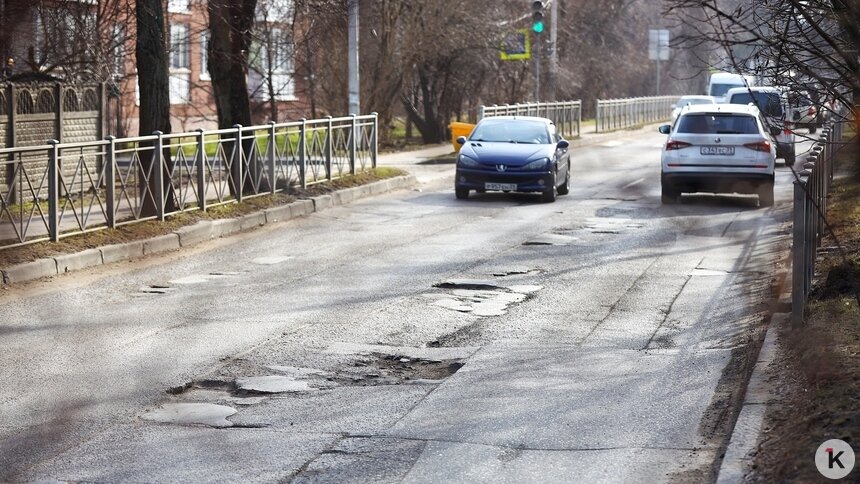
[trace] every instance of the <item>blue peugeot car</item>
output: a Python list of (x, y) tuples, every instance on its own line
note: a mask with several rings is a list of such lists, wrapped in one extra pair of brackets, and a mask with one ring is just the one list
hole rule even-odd
[(560, 136), (551, 120), (538, 117), (514, 116), (501, 116), (482, 119), (476, 126), (468, 139), (461, 136), (456, 140), (461, 147), (457, 160), (455, 184), (455, 194), (458, 199), (467, 199), (471, 190), (481, 193), (488, 191), (521, 192), (539, 192), (543, 202), (554, 202), (557, 196), (567, 194), (570, 188), (570, 176), (569, 143)]

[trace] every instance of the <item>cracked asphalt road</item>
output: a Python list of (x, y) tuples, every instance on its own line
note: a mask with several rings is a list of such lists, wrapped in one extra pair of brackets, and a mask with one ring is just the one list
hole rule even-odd
[[(400, 158), (422, 183), (421, 190), (392, 193), (164, 256), (91, 270), (9, 289), (0, 298), (0, 381), (0, 481), (57, 479), (63, 481), (175, 481), (422, 482), (459, 481), (522, 482), (710, 480), (726, 441), (773, 295), (772, 288), (786, 245), (790, 171), (778, 169), (776, 207), (759, 210), (754, 198), (693, 196), (672, 207), (659, 202), (659, 134), (632, 134), (621, 142), (575, 149), (573, 191), (553, 204), (542, 204), (532, 195), (482, 194), (457, 202), (452, 189), (453, 165), (417, 165)], [(182, 425), (141, 418), (165, 405), (203, 403), (226, 406), (230, 427), (214, 428), (185, 415)], [(279, 375), (303, 384), (283, 386), (309, 390), (249, 394), (237, 388), (236, 379)], [(502, 288), (504, 304), (492, 302), (497, 293), (435, 286), (451, 279), (490, 281)], [(495, 306), (485, 314), (471, 309), (489, 300)], [(530, 287), (525, 296), (509, 297), (513, 287)]]

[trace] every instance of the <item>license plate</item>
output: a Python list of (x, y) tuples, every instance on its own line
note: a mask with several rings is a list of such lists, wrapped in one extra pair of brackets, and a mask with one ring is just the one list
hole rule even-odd
[(733, 146), (702, 146), (700, 149), (700, 154), (704, 155), (733, 156), (735, 151)]
[(485, 189), (488, 190), (512, 191), (517, 191), (517, 184), (493, 183), (485, 183)]

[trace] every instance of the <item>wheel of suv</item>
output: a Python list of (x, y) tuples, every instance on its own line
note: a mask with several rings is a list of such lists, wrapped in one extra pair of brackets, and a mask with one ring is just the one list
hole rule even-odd
[(763, 184), (759, 187), (758, 192), (759, 203), (760, 207), (770, 207), (774, 205), (774, 182), (769, 182)]
[(570, 190), (570, 165), (569, 162), (567, 167), (565, 179), (563, 184), (559, 186), (557, 191), (559, 195), (567, 195)]
[(679, 190), (665, 182), (661, 182), (661, 200), (663, 204), (675, 204), (678, 198), (681, 194)]
[(785, 154), (784, 160), (786, 166), (793, 166), (796, 160), (796, 155), (795, 148), (792, 144), (791, 150), (786, 153)]
[(455, 187), (455, 195), (457, 199), (467, 199), (469, 195), (469, 189), (464, 187), (456, 186)]
[(809, 128), (809, 133), (811, 134), (815, 134), (817, 130), (817, 127), (814, 125), (810, 125)]

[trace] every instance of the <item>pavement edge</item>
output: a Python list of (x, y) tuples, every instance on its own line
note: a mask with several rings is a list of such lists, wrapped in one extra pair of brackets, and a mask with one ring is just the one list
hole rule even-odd
[(367, 184), (335, 191), (327, 194), (300, 200), (282, 206), (269, 208), (235, 218), (202, 221), (192, 225), (182, 227), (171, 233), (147, 239), (89, 249), (77, 253), (63, 254), (19, 264), (0, 270), (3, 285), (26, 282), (120, 261), (177, 250), (210, 240), (249, 230), (272, 223), (283, 222), (334, 207), (345, 205), (357, 200), (415, 186), (418, 182), (414, 175), (409, 174), (381, 180)]

